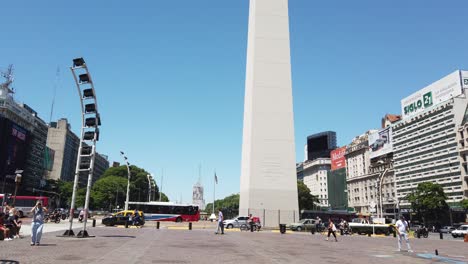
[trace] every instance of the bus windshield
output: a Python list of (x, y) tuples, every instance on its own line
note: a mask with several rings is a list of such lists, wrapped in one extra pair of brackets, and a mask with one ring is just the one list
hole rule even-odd
[(129, 210), (141, 210), (145, 215), (145, 221), (173, 221), (177, 222), (188, 221), (190, 222), (199, 220), (200, 214), (198, 206), (194, 205), (186, 205), (176, 204), (168, 202), (129, 202)]

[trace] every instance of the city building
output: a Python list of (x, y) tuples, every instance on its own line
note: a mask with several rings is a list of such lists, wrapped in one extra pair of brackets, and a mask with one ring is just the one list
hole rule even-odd
[(204, 188), (201, 184), (199, 180), (193, 187), (193, 193), (192, 200), (192, 204), (197, 205), (198, 205), (199, 209), (200, 210), (204, 210), (205, 208), (204, 192)]
[[(74, 181), (78, 151), (80, 142), (79, 137), (72, 131), (67, 119), (63, 118), (55, 122), (51, 122), (48, 132), (47, 142), (47, 146), (52, 149), (55, 153), (54, 163), (52, 171), (48, 175), (48, 179), (68, 181)], [(97, 153), (96, 154), (94, 164), (94, 168), (92, 182), (93, 183), (101, 177), (105, 171), (109, 168), (110, 164), (107, 156)], [(82, 172), (79, 177), (79, 186), (86, 186), (88, 179), (88, 173)]]
[(311, 161), (307, 161), (303, 163), (303, 181), (306, 186), (310, 189), (312, 195), (318, 196), (319, 201), (319, 206), (325, 207), (329, 207), (328, 196), (328, 173), (331, 168), (331, 162), (330, 158), (319, 158)]
[(94, 184), (104, 173), (110, 167), (110, 163), (108, 159), (108, 156), (102, 154), (96, 153), (94, 164), (93, 175), (92, 184)]
[(48, 126), (38, 115), (32, 108), (25, 104), (21, 104), (21, 106), (33, 116), (33, 124), (28, 143), (25, 166), (24, 169), (23, 176), (29, 179), (23, 182), (23, 187), (27, 190), (31, 190), (35, 188), (41, 188), (45, 186), (46, 182), (45, 183), (46, 170), (50, 171), (52, 166), (52, 160), (46, 145)]
[(332, 150), (336, 149), (337, 145), (336, 132), (331, 131), (323, 132), (311, 135), (307, 137), (307, 146), (306, 144), (307, 154), (306, 159), (311, 161), (318, 158), (330, 158), (330, 154)]
[(348, 206), (354, 208), (357, 213), (369, 213), (370, 196), (373, 199), (374, 194), (370, 194), (374, 184), (371, 184), (371, 180), (366, 178), (366, 176), (369, 172), (370, 163), (369, 152), (369, 145), (368, 140), (369, 134), (374, 132), (377, 130), (371, 130), (359, 136), (354, 138), (352, 142), (346, 148), (345, 154), (346, 164), (346, 178), (348, 194)]
[(78, 150), (80, 140), (78, 136), (71, 131), (71, 127), (67, 119), (63, 118), (55, 122), (51, 122), (48, 129), (47, 146), (55, 152), (53, 168), (48, 175), (48, 179), (68, 181), (73, 181), (75, 173)]
[(5, 184), (5, 190), (0, 190), (3, 192), (12, 192), (15, 184), (14, 180), (6, 180), (7, 175), (15, 175), (15, 170), (23, 170), (22, 176), (18, 191), (19, 194), (32, 192), (34, 188), (39, 188), (45, 184), (44, 178), (46, 169), (51, 167), (46, 162), (50, 163), (51, 153), (47, 151), (45, 144), (47, 135), (45, 132), (47, 129), (45, 122), (40, 119), (35, 111), (27, 105), (16, 102), (13, 97), (14, 92), (11, 87), (13, 80), (13, 72), (11, 64), (7, 71), (1, 74), (7, 80), (0, 84), (0, 147), (0, 178)]
[(402, 120), (394, 124), (392, 136), (394, 141), (393, 147), (395, 176), (397, 192), (397, 198), (404, 211), (410, 205), (406, 198), (419, 184), (428, 181), (442, 185), (445, 193), (448, 197), (447, 203), (451, 206), (455, 205), (467, 195), (466, 170), (466, 135), (465, 131), (468, 101), (465, 90), (468, 86), (468, 72), (458, 70), (414, 93), (401, 101), (402, 115)]
[(304, 168), (303, 166), (304, 162), (298, 162), (300, 163), (296, 163), (296, 170), (297, 180), (302, 181), (303, 181), (304, 175)]

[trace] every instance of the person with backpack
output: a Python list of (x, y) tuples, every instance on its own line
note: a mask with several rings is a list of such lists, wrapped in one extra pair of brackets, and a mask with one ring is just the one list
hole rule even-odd
[(402, 238), (405, 240), (407, 247), (408, 252), (413, 252), (409, 243), (408, 233), (409, 229), (409, 225), (407, 221), (405, 220), (404, 216), (400, 216), (400, 220), (397, 221), (395, 225), (395, 228), (398, 235), (398, 251), (401, 251), (401, 242)]
[(330, 217), (328, 225), (328, 235), (326, 241), (328, 241), (331, 233), (332, 235), (333, 233), (334, 239), (335, 237), (335, 242), (338, 242), (336, 235), (336, 230), (337, 230), (335, 225), (331, 219)]

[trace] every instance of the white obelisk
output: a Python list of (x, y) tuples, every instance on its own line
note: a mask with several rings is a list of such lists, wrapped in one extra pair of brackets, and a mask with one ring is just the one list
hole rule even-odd
[(290, 55), (288, 0), (250, 0), (245, 96), (241, 178), (240, 183), (240, 202), (239, 215), (246, 215), (250, 213), (261, 218), (265, 226), (274, 226), (299, 220), (294, 135), (293, 105)]

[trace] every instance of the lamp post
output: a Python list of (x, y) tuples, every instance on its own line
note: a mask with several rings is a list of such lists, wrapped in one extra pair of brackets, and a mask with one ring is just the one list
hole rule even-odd
[(82, 123), (81, 134), (77, 158), (70, 211), (69, 229), (62, 236), (75, 236), (72, 229), (77, 190), (80, 173), (88, 176), (87, 180), (86, 195), (84, 209), (84, 215), (83, 228), (76, 237), (83, 238), (89, 237), (86, 229), (86, 225), (88, 217), (90, 194), (92, 182), (96, 152), (96, 144), (99, 139), (99, 127), (101, 123), (100, 115), (98, 111), (98, 107), (96, 95), (93, 82), (86, 63), (83, 58), (74, 58), (73, 64), (70, 68), (74, 78), (80, 100)]
[(148, 202), (150, 202), (151, 201), (153, 186), (154, 183), (153, 176), (150, 174), (147, 175), (148, 183)]
[(20, 185), (22, 177), (22, 174), (20, 174), (24, 171), (20, 170), (17, 170), (16, 173), (15, 182), (16, 184), (15, 189), (14, 196), (12, 204), (14, 206), (16, 201), (16, 197), (19, 184)]
[(128, 210), (129, 196), (130, 188), (129, 190), (130, 184), (130, 176), (131, 178), (130, 169), (130, 165), (127, 158), (124, 153), (123, 151), (120, 151), (122, 157), (123, 157), (127, 167), (128, 180), (127, 185), (126, 200), (125, 205), (125, 209), (123, 210)]

